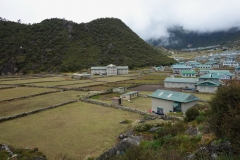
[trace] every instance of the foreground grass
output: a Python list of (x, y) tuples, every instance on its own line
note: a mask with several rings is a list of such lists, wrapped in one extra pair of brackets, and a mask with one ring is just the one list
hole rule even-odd
[(96, 156), (107, 150), (116, 143), (116, 139), (121, 132), (125, 130), (127, 126), (123, 124), (119, 124), (120, 121), (126, 119), (134, 121), (141, 118), (140, 115), (125, 111), (79, 102), (77, 103), (71, 104), (57, 108), (14, 120), (0, 123), (0, 142), (15, 146), (21, 148), (31, 148), (38, 147), (40, 151), (47, 155), (47, 159), (53, 159), (60, 154), (76, 159), (84, 159), (87, 155)]
[(60, 92), (43, 95), (38, 96), (24, 99), (16, 100), (8, 102), (5, 102), (1, 103), (0, 108), (0, 117), (4, 117), (11, 116), (25, 112), (31, 111), (37, 109), (53, 105), (61, 103), (72, 100), (76, 100), (80, 98), (76, 96), (84, 93), (86, 92), (78, 91), (63, 91), (65, 92)]
[(39, 88), (23, 87), (19, 87), (15, 88), (5, 89), (0, 90), (0, 100), (2, 100), (18, 97), (25, 96), (33, 94), (35, 94), (43, 92), (51, 91), (55, 91), (57, 89), (43, 88)]

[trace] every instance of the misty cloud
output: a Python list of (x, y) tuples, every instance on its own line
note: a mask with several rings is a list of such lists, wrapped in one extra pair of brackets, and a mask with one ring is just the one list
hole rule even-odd
[(81, 0), (33, 0), (0, 0), (0, 16), (16, 22), (20, 18), (23, 23), (38, 23), (45, 19), (58, 17), (59, 18), (66, 18), (67, 20), (71, 20), (78, 23), (84, 22), (88, 22), (95, 19), (105, 17), (113, 17), (121, 19), (126, 24), (143, 39), (164, 37), (168, 36), (167, 28), (175, 26), (183, 26), (184, 29), (200, 32), (208, 32), (226, 30), (232, 27), (240, 27), (240, 0), (129, 0), (113, 0), (87, 0), (89, 1)]

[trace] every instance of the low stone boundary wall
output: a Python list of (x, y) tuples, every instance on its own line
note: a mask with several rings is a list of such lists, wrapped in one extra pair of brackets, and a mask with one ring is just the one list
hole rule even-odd
[(60, 92), (62, 91), (60, 90), (55, 90), (57, 91), (53, 91), (43, 92), (35, 94), (24, 96), (12, 98), (11, 99), (1, 100), (0, 103), (8, 101), (10, 101), (18, 99), (28, 98), (37, 96), (51, 93)]
[(92, 100), (88, 99), (86, 97), (84, 98), (79, 99), (84, 102), (93, 104), (100, 105), (105, 107), (109, 107), (119, 109), (125, 110), (131, 112), (138, 113), (136, 114), (147, 115), (155, 118), (159, 117), (157, 115), (143, 111), (137, 110), (133, 108), (130, 108), (118, 105), (114, 105), (102, 102)]
[(8, 87), (0, 87), (0, 90), (5, 89), (16, 88), (15, 86), (12, 86)]
[(55, 105), (42, 108), (27, 112), (22, 112), (24, 113), (13, 115), (15, 116), (4, 117), (0, 118), (0, 122), (4, 122), (5, 121), (14, 119), (26, 116), (32, 114), (43, 111), (58, 107), (68, 104), (77, 102), (77, 100), (71, 100), (73, 101), (69, 101), (58, 104)]

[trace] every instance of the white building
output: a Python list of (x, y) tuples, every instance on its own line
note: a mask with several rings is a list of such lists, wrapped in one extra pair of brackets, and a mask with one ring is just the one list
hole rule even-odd
[(118, 66), (111, 64), (109, 65), (104, 67), (102, 66), (95, 67), (91, 67), (91, 75), (97, 74), (101, 75), (105, 74), (106, 75), (117, 75), (124, 74), (128, 74), (128, 66)]

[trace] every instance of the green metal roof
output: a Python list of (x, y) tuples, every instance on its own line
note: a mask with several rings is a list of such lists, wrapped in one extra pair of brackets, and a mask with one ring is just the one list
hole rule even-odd
[(210, 73), (203, 75), (198, 78), (208, 78), (212, 79), (219, 78), (219, 75), (217, 74), (213, 74)]
[(172, 78), (168, 77), (163, 81), (166, 82), (178, 82), (181, 83), (179, 82), (186, 83), (198, 83), (198, 78)]
[(205, 65), (199, 64), (201, 65), (197, 65), (195, 66), (199, 68), (202, 67), (207, 67), (211, 68), (213, 66), (209, 65)]
[(197, 83), (196, 85), (199, 86), (219, 86), (220, 84), (221, 83), (216, 83), (212, 81), (207, 80), (207, 81)]
[(117, 66), (117, 69), (128, 69), (128, 66)]
[(102, 69), (106, 69), (106, 67), (98, 66), (100, 67), (91, 67), (91, 70), (97, 70)]
[(183, 74), (196, 74), (196, 71), (194, 70), (184, 70), (180, 72)]
[(172, 65), (172, 68), (184, 68), (191, 69), (193, 67), (191, 66), (179, 65)]
[(195, 101), (199, 99), (199, 98), (195, 96), (192, 94), (185, 93), (179, 92), (170, 91), (166, 90), (161, 90), (159, 89), (154, 92), (154, 93), (150, 95), (150, 97), (155, 98), (167, 100), (172, 101), (179, 102), (183, 102), (185, 103)]

